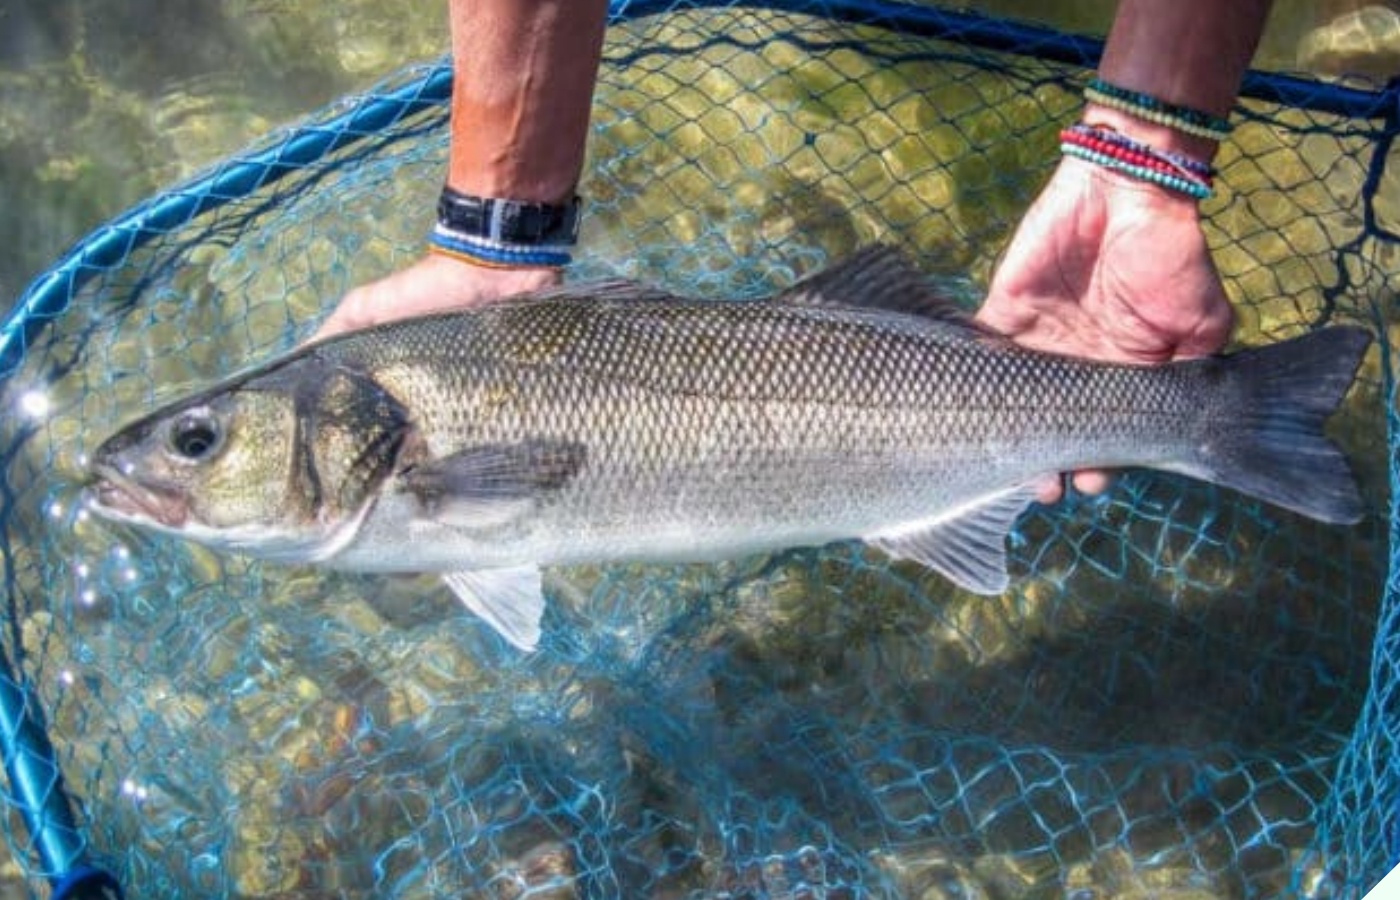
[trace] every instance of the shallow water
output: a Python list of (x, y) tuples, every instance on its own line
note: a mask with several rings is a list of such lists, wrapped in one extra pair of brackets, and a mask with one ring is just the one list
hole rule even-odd
[[(434, 57), (446, 50), (445, 3), (353, 1), (309, 4), (280, 0), (239, 0), (211, 4), (163, 0), (133, 0), (114, 5), (68, 0), (12, 0), (0, 6), (0, 197), (0, 309), (6, 309), (28, 281), (92, 228), (157, 190), (225, 157), (275, 126), (309, 112), (412, 61)], [(1062, 0), (1053, 4), (1018, 0), (984, 0), (966, 5), (989, 13), (1015, 15), (1081, 33), (1103, 33), (1115, 4), (1109, 0)], [(1311, 0), (1279, 1), (1258, 61), (1265, 68), (1290, 68), (1298, 39), (1314, 18)]]
[(239, 149), (277, 124), (299, 117), (411, 61), (427, 58), (445, 51), (445, 6), (406, 2), (385, 4), (360, 0), (314, 4), (253, 0), (194, 4), (172, 0), (133, 0), (117, 4), (93, 4), (75, 0), (22, 0), (0, 6), (0, 193), (7, 199), (0, 212), (0, 307), (6, 307), (29, 280), (87, 231), (150, 194)]

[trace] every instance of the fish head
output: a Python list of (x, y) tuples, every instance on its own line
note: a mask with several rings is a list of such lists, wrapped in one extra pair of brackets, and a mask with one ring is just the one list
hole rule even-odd
[(393, 472), (410, 426), (403, 408), (366, 375), (310, 362), (204, 391), (132, 422), (104, 441), (92, 455), (88, 507), (102, 517), (223, 549), (285, 562), (321, 562), (352, 540), (384, 480)]
[(290, 444), (296, 421), (295, 402), (274, 392), (236, 390), (176, 403), (128, 425), (102, 443), (92, 455), (89, 508), (107, 518), (217, 546), (232, 546), (287, 538), (289, 530), (303, 530), (308, 511), (301, 507), (294, 483), (296, 448)]

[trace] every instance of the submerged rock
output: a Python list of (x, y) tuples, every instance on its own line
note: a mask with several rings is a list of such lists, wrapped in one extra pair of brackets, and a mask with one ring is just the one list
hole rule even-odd
[(1400, 72), (1400, 8), (1390, 3), (1370, 5), (1344, 12), (1308, 32), (1300, 42), (1296, 58), (1300, 67), (1315, 74), (1337, 76), (1357, 76), (1384, 81)]

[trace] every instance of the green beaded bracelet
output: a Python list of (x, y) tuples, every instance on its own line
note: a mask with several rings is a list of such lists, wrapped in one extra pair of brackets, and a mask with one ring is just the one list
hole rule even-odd
[(1125, 112), (1138, 118), (1173, 128), (1184, 133), (1220, 141), (1227, 138), (1231, 130), (1231, 125), (1227, 119), (1187, 107), (1172, 104), (1144, 93), (1130, 90), (1113, 85), (1099, 78), (1093, 78), (1085, 89), (1084, 96), (1089, 101)]

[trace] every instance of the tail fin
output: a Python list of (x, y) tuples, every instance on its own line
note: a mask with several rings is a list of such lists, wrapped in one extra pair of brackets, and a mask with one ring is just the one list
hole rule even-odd
[(1202, 468), (1195, 474), (1257, 498), (1327, 523), (1355, 523), (1365, 512), (1353, 474), (1342, 451), (1323, 434), (1323, 427), (1345, 396), (1371, 339), (1369, 332), (1357, 327), (1330, 327), (1282, 343), (1248, 350), (1202, 364), (1219, 366), (1218, 373), (1229, 385), (1227, 409), (1223, 409), (1196, 465)]

